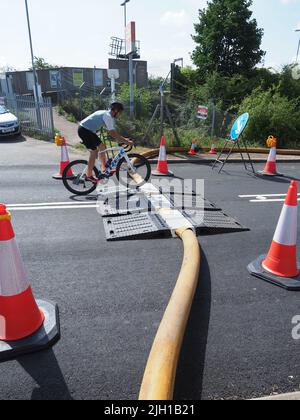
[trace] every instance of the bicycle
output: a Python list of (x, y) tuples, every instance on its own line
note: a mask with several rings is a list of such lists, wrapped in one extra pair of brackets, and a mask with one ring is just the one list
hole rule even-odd
[[(148, 160), (141, 155), (135, 153), (131, 154), (127, 154), (132, 150), (132, 146), (122, 147), (125, 145), (121, 145), (118, 147), (112, 147), (105, 150), (101, 153), (118, 152), (118, 154), (108, 160), (105, 171), (103, 173), (99, 160), (97, 160), (93, 172), (93, 176), (99, 180), (104, 182), (116, 174), (118, 181), (124, 186), (128, 188), (141, 186), (148, 182), (151, 176), (151, 166)], [(63, 183), (66, 189), (75, 195), (82, 196), (88, 195), (95, 191), (97, 187), (97, 184), (93, 184), (91, 181), (87, 181), (86, 176), (88, 164), (87, 160), (77, 160), (72, 162), (64, 169), (62, 177)], [(132, 178), (135, 174), (139, 175), (138, 179), (141, 179), (141, 182), (137, 183)]]

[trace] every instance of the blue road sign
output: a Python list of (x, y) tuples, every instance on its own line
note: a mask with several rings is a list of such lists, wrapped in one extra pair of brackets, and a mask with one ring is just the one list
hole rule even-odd
[(231, 130), (231, 139), (234, 140), (239, 140), (237, 139), (241, 136), (247, 125), (249, 120), (249, 113), (244, 113), (246, 114), (241, 115), (235, 122)]

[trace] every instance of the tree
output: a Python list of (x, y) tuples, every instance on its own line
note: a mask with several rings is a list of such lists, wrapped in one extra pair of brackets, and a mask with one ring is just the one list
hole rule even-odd
[(205, 80), (208, 75), (215, 71), (225, 76), (231, 76), (235, 74), (247, 75), (257, 64), (261, 62), (266, 53), (260, 49), (264, 30), (258, 28), (257, 21), (252, 18), (252, 12), (250, 8), (253, 2), (252, 0), (211, 0), (208, 4), (207, 8), (199, 11), (199, 23), (195, 24), (195, 28), (196, 34), (193, 38), (197, 45), (192, 55), (194, 63), (197, 67), (201, 77)]
[[(41, 57), (34, 57), (34, 62), (36, 70), (40, 70), (55, 69), (60, 67), (56, 65), (54, 65), (47, 63), (45, 59)], [(32, 70), (32, 66), (31, 68), (28, 70)]]

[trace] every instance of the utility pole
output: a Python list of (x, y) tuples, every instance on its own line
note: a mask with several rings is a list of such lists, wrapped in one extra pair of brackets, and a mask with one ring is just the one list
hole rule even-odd
[(34, 82), (35, 100), (36, 106), (37, 122), (40, 130), (41, 128), (42, 130), (41, 112), (39, 100), (38, 83), (37, 74), (34, 61), (34, 57), (32, 40), (30, 22), (28, 7), (27, 0), (25, 0), (25, 5), (27, 18), (28, 30), (30, 45), (31, 53), (32, 65), (34, 78)]

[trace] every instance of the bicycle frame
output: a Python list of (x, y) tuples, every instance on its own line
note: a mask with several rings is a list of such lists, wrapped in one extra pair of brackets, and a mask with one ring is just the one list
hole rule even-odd
[[(114, 157), (111, 164), (107, 169), (105, 172), (102, 172), (100, 168), (100, 162), (98, 158), (96, 162), (97, 169), (100, 169), (100, 174), (108, 177), (111, 175), (111, 171), (116, 168), (118, 164), (122, 158), (126, 158), (125, 159), (129, 167), (129, 169), (132, 173), (136, 173), (135, 172), (134, 168), (124, 148), (122, 147), (116, 147), (112, 148), (109, 148), (100, 152), (99, 154), (103, 154), (107, 153), (111, 151), (119, 151), (118, 155)], [(83, 180), (86, 174), (87, 170), (87, 167), (84, 172), (82, 174), (79, 180)]]

